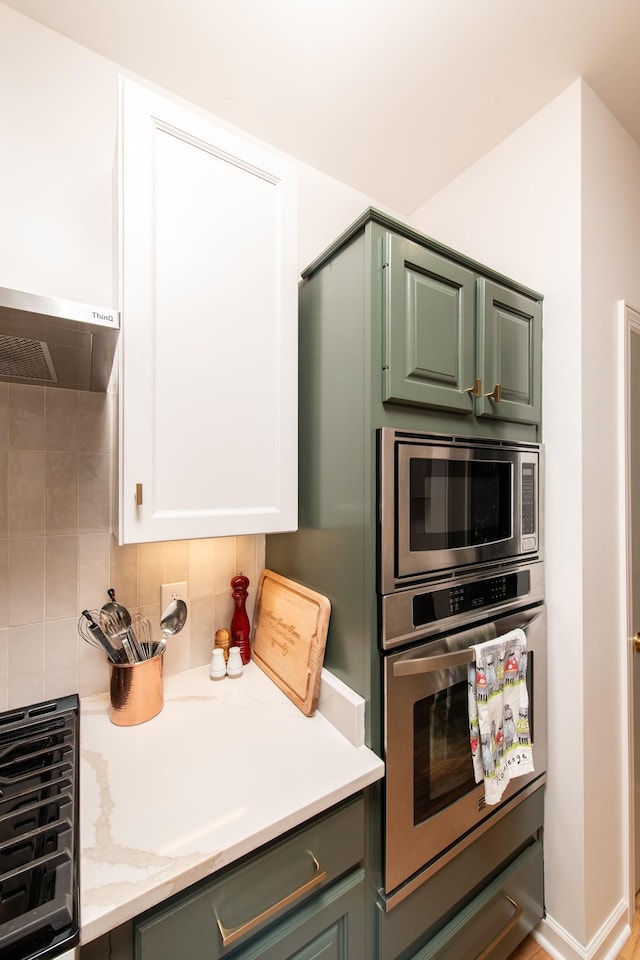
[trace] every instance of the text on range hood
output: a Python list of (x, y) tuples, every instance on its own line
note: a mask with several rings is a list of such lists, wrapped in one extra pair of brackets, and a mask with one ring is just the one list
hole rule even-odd
[(0, 287), (0, 380), (101, 392), (107, 391), (116, 349), (120, 323), (119, 312), (110, 308), (105, 309), (71, 301), (51, 298)]

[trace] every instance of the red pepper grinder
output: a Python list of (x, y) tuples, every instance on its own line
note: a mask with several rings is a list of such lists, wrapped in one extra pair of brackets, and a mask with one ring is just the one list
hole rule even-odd
[(232, 578), (230, 583), (235, 606), (231, 622), (232, 645), (236, 645), (240, 648), (240, 652), (243, 665), (247, 664), (251, 658), (250, 645), (250, 625), (245, 606), (248, 594), (247, 589), (250, 582), (246, 576), (240, 574)]

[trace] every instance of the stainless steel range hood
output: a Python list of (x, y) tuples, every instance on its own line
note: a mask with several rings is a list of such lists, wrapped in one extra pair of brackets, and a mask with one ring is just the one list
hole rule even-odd
[(103, 392), (107, 389), (113, 364), (120, 325), (120, 313), (110, 308), (105, 309), (75, 302), (45, 297), (0, 287), (0, 380)]

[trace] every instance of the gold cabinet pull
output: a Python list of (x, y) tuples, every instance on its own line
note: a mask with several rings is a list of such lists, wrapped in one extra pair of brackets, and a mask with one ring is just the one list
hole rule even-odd
[(486, 960), (491, 954), (498, 943), (517, 925), (524, 914), (524, 909), (515, 902), (507, 893), (503, 895), (514, 909), (514, 913), (503, 929), (497, 935), (486, 948), (481, 951), (475, 958), (475, 960)]
[(233, 928), (226, 928), (216, 914), (216, 920), (222, 939), (222, 943), (225, 948), (275, 914), (282, 910), (326, 880), (328, 875), (321, 867), (319, 863), (311, 851), (307, 851), (313, 862), (314, 872), (313, 877), (291, 893), (285, 896), (279, 901), (266, 909), (258, 915)]
[(481, 379), (475, 379), (474, 383), (470, 388), (466, 388), (464, 392), (468, 393), (478, 399), (482, 396), (482, 383)]
[(140, 507), (143, 503), (142, 483), (136, 483), (136, 492), (135, 496), (136, 500), (136, 505)]
[(497, 383), (493, 391), (484, 395), (485, 398), (491, 398), (497, 403), (501, 402), (502, 398), (502, 391), (501, 384)]
[(634, 637), (630, 638), (633, 645), (634, 652), (640, 652), (640, 632), (637, 632)]

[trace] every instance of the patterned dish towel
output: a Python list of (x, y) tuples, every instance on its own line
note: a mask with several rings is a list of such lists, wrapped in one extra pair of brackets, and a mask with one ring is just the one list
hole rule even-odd
[(516, 629), (498, 638), (474, 645), (475, 661), (469, 665), (469, 687), (468, 691), (470, 738), (476, 784), (484, 779), (486, 804), (497, 804), (510, 780), (534, 770), (528, 712), (528, 695), (526, 683), (527, 655), (526, 637), (522, 629)]

